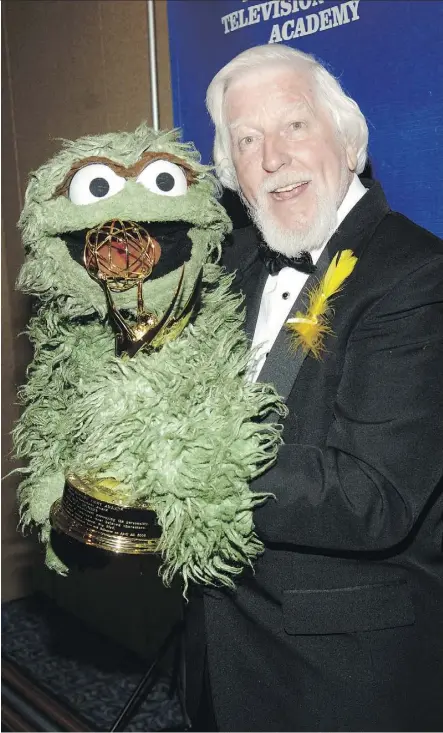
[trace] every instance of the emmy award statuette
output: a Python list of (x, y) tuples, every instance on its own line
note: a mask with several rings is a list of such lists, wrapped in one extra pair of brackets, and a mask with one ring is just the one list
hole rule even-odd
[[(182, 292), (184, 266), (175, 292), (165, 313), (159, 317), (145, 309), (142, 288), (144, 282), (151, 274), (161, 255), (161, 245), (138, 223), (113, 220), (87, 232), (83, 260), (87, 273), (102, 286), (106, 296), (109, 317), (115, 332), (115, 356), (133, 358), (139, 350), (160, 348), (170, 338), (175, 338), (187, 324), (199, 299), (201, 273), (187, 302), (178, 314), (174, 313)], [(130, 501), (127, 489), (115, 479), (69, 473), (66, 477), (63, 495), (51, 506), (50, 521), (53, 530), (81, 543), (109, 552), (138, 555), (156, 552), (161, 531), (156, 521), (156, 514), (146, 503)], [(137, 288), (135, 315), (130, 319), (119, 311), (113, 300), (112, 293), (126, 291)]]

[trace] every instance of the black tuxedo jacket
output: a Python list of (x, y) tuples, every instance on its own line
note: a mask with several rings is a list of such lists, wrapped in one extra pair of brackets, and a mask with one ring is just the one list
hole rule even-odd
[[(209, 589), (203, 593), (208, 666), (215, 713), (219, 731), (435, 731), (443, 729), (443, 571), (442, 540), (443, 413), (443, 242), (399, 214), (391, 212), (379, 184), (366, 181), (369, 190), (347, 216), (326, 247), (330, 258), (342, 249), (351, 249), (358, 258), (357, 266), (334, 301), (333, 333), (326, 338), (324, 355), (318, 360), (308, 355), (289, 387), (282, 445), (276, 465), (251, 485), (254, 490), (274, 492), (275, 497), (254, 512), (256, 529), (266, 548), (253, 570), (243, 572), (234, 593)], [(225, 263), (229, 269), (238, 268), (235, 285), (244, 292), (247, 315), (246, 328), (252, 337), (266, 273), (258, 257), (254, 229), (250, 227), (234, 233), (232, 246), (226, 248)], [(280, 351), (265, 379), (285, 382), (293, 358), (281, 334), (275, 347)]]

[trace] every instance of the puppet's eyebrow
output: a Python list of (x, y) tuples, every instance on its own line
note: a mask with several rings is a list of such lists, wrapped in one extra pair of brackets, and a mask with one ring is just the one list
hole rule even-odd
[(103, 164), (109, 167), (118, 175), (124, 178), (136, 178), (148, 164), (156, 160), (166, 160), (175, 164), (182, 168), (187, 178), (188, 184), (192, 184), (197, 179), (197, 172), (190, 166), (188, 162), (173, 154), (169, 153), (162, 153), (151, 151), (146, 151), (134, 165), (126, 167), (104, 156), (90, 156), (82, 159), (73, 164), (61, 183), (56, 189), (53, 195), (53, 198), (66, 194), (69, 188), (70, 182), (77, 171), (86, 166), (92, 164)]

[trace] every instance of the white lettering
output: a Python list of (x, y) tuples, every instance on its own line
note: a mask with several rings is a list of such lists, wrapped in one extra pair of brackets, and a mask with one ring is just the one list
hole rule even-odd
[(293, 39), (294, 38), (300, 37), (306, 35), (306, 29), (305, 31), (304, 21), (303, 17), (300, 17), (297, 21), (295, 30), (293, 35)]
[(351, 10), (353, 17), (352, 16), (352, 21), (354, 21), (359, 20), (358, 9), (359, 4), (360, 0), (350, 0), (347, 4), (348, 6)]
[(249, 25), (249, 21), (244, 19), (246, 18), (244, 16), (245, 11), (243, 8), (238, 11), (237, 11), (239, 15), (240, 28), (242, 28), (248, 25)]
[(267, 21), (270, 18), (273, 4), (274, 0), (271, 0), (271, 1), (261, 5), (262, 10), (263, 20)]
[(253, 5), (255, 6), (249, 7), (249, 24), (254, 24), (260, 22), (260, 5)]
[(274, 0), (274, 9), (273, 18), (280, 17), (280, 0)]
[[(308, 15), (298, 17), (297, 21), (289, 19), (280, 25), (274, 23), (268, 43), (278, 43), (287, 41), (347, 24), (360, 19), (358, 13), (360, 0), (349, 0), (319, 10)], [(241, 15), (242, 26), (268, 20), (272, 17), (282, 17), (325, 4), (325, 0), (272, 0), (261, 3), (249, 8), (249, 15), (243, 19), (243, 11), (239, 11)], [(236, 12), (222, 18), (226, 33), (238, 26), (234, 24), (237, 17)]]
[(333, 17), (333, 23), (334, 27), (338, 25), (342, 25), (350, 22), (347, 13), (347, 3), (346, 3), (339, 6), (335, 6), (331, 8)]
[(231, 13), (231, 26), (232, 26), (231, 30), (236, 30), (240, 28), (240, 26), (238, 18), (238, 11), (235, 11)]
[(283, 40), (290, 40), (293, 36), (294, 24), (294, 20), (288, 20), (283, 24), (281, 33)]
[(278, 43), (282, 41), (282, 39), (279, 26), (278, 24), (274, 24), (272, 30), (270, 38), (268, 42), (269, 44), (274, 43)]
[(317, 13), (306, 16), (305, 21), (306, 19), (306, 35), (316, 33), (319, 29), (320, 21)]
[(292, 9), (292, 5), (290, 1), (291, 0), (281, 0), (280, 5), (280, 15), (282, 16), (286, 16), (290, 14), (291, 14)]
[(332, 9), (328, 8), (323, 10), (319, 11), (318, 15), (320, 16), (320, 31), (333, 27), (329, 24), (331, 23), (331, 19), (330, 17)]
[(230, 32), (228, 26), (229, 19), (229, 15), (228, 15), (221, 17), (221, 20), (224, 26), (224, 33), (226, 34)]

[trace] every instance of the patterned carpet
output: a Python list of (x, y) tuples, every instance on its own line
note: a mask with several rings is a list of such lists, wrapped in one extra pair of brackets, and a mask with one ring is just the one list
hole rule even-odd
[[(106, 638), (92, 631), (78, 619), (60, 608), (45, 597), (38, 595), (2, 604), (2, 656), (17, 664), (38, 683), (83, 716), (96, 731), (109, 730), (146, 670), (146, 665), (134, 654)], [(157, 682), (139, 710), (127, 727), (126, 731), (174, 731), (183, 730), (181, 709), (176, 694), (169, 698), (169, 680), (163, 676)]]

